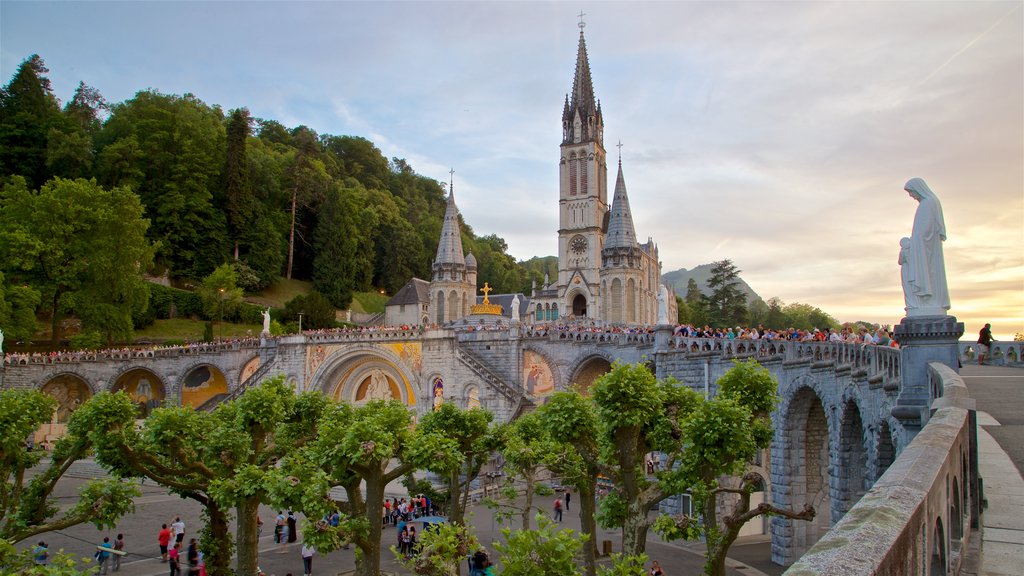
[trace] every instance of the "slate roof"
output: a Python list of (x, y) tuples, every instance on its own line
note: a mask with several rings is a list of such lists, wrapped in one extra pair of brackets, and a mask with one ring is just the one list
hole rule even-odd
[(386, 306), (429, 303), (429, 282), (418, 278), (413, 278), (408, 282), (386, 303)]

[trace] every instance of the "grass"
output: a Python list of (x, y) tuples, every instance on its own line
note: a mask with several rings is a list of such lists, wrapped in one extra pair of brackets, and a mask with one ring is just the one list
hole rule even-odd
[[(182, 341), (187, 340), (197, 341), (202, 340), (204, 328), (206, 321), (180, 318), (173, 319), (158, 319), (150, 326), (144, 329), (135, 331), (135, 341), (162, 342), (170, 340)], [(262, 329), (262, 325), (256, 324), (237, 324), (226, 322), (222, 324), (214, 321), (214, 338), (220, 338), (223, 333), (223, 338), (235, 338), (253, 336), (258, 336)]]
[(305, 294), (313, 290), (313, 286), (312, 282), (292, 279), (291, 280), (281, 277), (259, 295), (246, 297), (246, 301), (265, 306), (272, 306), (278, 308), (283, 308), (285, 303), (297, 296)]
[(368, 313), (375, 313), (384, 312), (386, 302), (392, 297), (376, 292), (358, 292), (354, 294), (353, 302), (350, 306), (353, 312)]

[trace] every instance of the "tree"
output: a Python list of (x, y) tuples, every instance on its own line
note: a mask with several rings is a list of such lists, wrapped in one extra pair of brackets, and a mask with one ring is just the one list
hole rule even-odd
[[(706, 400), (698, 396), (678, 430), (680, 444), (685, 447), (677, 466), (661, 475), (660, 481), (680, 491), (689, 487), (700, 512), (699, 517), (681, 516), (673, 518), (662, 516), (656, 521), (655, 528), (666, 539), (704, 537), (708, 554), (704, 574), (715, 576), (725, 576), (725, 561), (729, 548), (746, 522), (760, 515), (780, 515), (788, 518), (810, 520), (816, 513), (809, 504), (799, 512), (779, 508), (767, 502), (750, 509), (750, 495), (761, 480), (756, 474), (744, 474), (748, 461), (770, 444), (773, 435), (770, 415), (777, 402), (777, 383), (772, 375), (754, 360), (750, 359), (743, 362), (735, 361), (733, 367), (716, 382), (717, 392), (716, 397)], [(736, 476), (741, 476), (737, 486)]]
[(0, 272), (0, 325), (3, 329), (5, 339), (9, 342), (14, 342), (31, 339), (36, 330), (36, 310), (40, 302), (40, 292), (26, 285), (15, 285), (7, 282), (3, 272)]
[(592, 576), (596, 575), (596, 509), (597, 477), (609, 471), (600, 462), (600, 453), (598, 417), (593, 401), (576, 390), (565, 392), (555, 392), (539, 410), (542, 420), (552, 440), (563, 445), (553, 452), (553, 458), (547, 461), (547, 466), (562, 478), (563, 482), (575, 488), (578, 496), (582, 533), (588, 538), (583, 548), (585, 575)]
[(319, 157), (320, 151), (315, 132), (305, 127), (301, 127), (294, 132), (295, 151), (294, 158), (287, 172), (290, 183), (289, 187), (291, 196), (290, 205), (291, 222), (289, 236), (286, 272), (286, 278), (292, 279), (295, 250), (296, 220), (299, 208), (309, 206), (323, 197), (331, 180), (324, 163)]
[(243, 290), (237, 286), (237, 274), (234, 267), (230, 264), (222, 264), (205, 278), (197, 291), (202, 302), (205, 316), (209, 319), (222, 321), (225, 316), (233, 317), (240, 308), (243, 302)]
[(336, 326), (335, 315), (335, 309), (329, 301), (321, 294), (314, 290), (305, 295), (299, 295), (288, 301), (285, 305), (283, 320), (292, 321), (297, 321), (300, 313), (303, 314), (303, 323), (305, 328), (312, 329), (330, 328)]
[(695, 326), (702, 326), (707, 325), (710, 321), (707, 300), (702, 293), (695, 279), (690, 277), (687, 284), (687, 290), (685, 300), (690, 316), (689, 323)]
[(73, 462), (85, 457), (92, 447), (88, 435), (88, 420), (76, 410), (72, 413), (67, 435), (56, 442), (50, 464), (26, 481), (26, 471), (38, 465), (46, 453), (39, 451), (31, 451), (26, 448), (26, 441), (39, 426), (51, 419), (56, 403), (53, 398), (40, 392), (13, 389), (0, 391), (0, 476), (4, 480), (0, 490), (0, 540), (10, 545), (45, 532), (60, 530), (89, 521), (99, 529), (113, 529), (117, 519), (134, 509), (132, 498), (139, 495), (138, 490), (114, 478), (91, 481), (80, 489), (78, 502), (58, 516), (59, 507), (52, 496), (55, 486)]
[(493, 416), (491, 412), (480, 408), (462, 409), (449, 402), (445, 402), (424, 416), (419, 426), (420, 433), (426, 436), (432, 435), (446, 441), (447, 456), (420, 454), (421, 458), (428, 470), (438, 473), (448, 490), (448, 522), (463, 525), (469, 497), (470, 485), (478, 476), (483, 465), (489, 460), (491, 453), (496, 447), (497, 439), (491, 427)]
[(417, 553), (406, 559), (393, 545), (391, 548), (398, 562), (416, 574), (428, 576), (447, 576), (458, 573), (465, 558), (479, 548), (479, 543), (468, 526), (445, 522), (434, 526), (429, 530), (424, 531), (419, 539)]
[(129, 338), (132, 332), (132, 312), (144, 309), (148, 300), (148, 290), (141, 276), (152, 262), (153, 248), (145, 238), (149, 222), (144, 219), (138, 197), (127, 188), (103, 189), (95, 181), (54, 179), (36, 193), (27, 189), (24, 179), (15, 176), (0, 195), (0, 260), (11, 280), (28, 283), (43, 295), (51, 316), (51, 345), (56, 347), (61, 338), (61, 318), (65, 312), (74, 311), (82, 321), (84, 330), (95, 330), (105, 335), (107, 341)]
[(521, 516), (522, 530), (530, 529), (530, 520), (538, 511), (533, 504), (534, 494), (543, 495), (552, 492), (539, 484), (541, 473), (546, 470), (546, 463), (557, 457), (561, 446), (552, 439), (539, 412), (530, 412), (499, 428), (497, 434), (500, 438), (498, 451), (505, 458), (506, 485), (502, 492), (505, 502), (504, 506), (513, 506), (518, 497), (517, 479), (522, 479), (525, 504), (517, 510)]
[(572, 529), (556, 530), (554, 523), (545, 514), (538, 514), (536, 518), (539, 527), (535, 530), (512, 530), (508, 528), (501, 529), (505, 539), (505, 543), (497, 542), (493, 545), (502, 554), (503, 576), (576, 576), (580, 574), (576, 560), (577, 553), (589, 538), (585, 534), (576, 535)]
[[(198, 411), (188, 407), (165, 407), (154, 410), (138, 429), (135, 423), (135, 406), (125, 393), (98, 393), (95, 406), (88, 411), (92, 438), (96, 445), (97, 460), (105, 467), (123, 476), (144, 476), (180, 495), (197, 501), (203, 506), (206, 524), (201, 536), (201, 548), (204, 552), (209, 574), (219, 576), (233, 574), (230, 568), (231, 550), (236, 548), (238, 573), (256, 574), (258, 505), (293, 498), (306, 487), (295, 481), (280, 463), (312, 441), (328, 400), (321, 394), (312, 392), (296, 395), (281, 375), (263, 382), (235, 400), (222, 403), (212, 412)], [(229, 532), (230, 512), (234, 508), (237, 522), (234, 547)]]
[(238, 261), (241, 241), (253, 222), (256, 209), (255, 202), (249, 178), (246, 150), (247, 141), (250, 135), (252, 120), (246, 107), (231, 111), (226, 129), (227, 141), (225, 171), (225, 190), (228, 218), (229, 230), (234, 246), (234, 258)]
[(37, 188), (51, 177), (47, 165), (47, 140), (51, 126), (61, 120), (59, 102), (53, 93), (50, 81), (46, 76), (49, 71), (40, 55), (33, 54), (21, 63), (11, 80), (0, 92), (0, 176), (22, 175), (30, 187)]
[(373, 247), (367, 243), (369, 235), (363, 221), (366, 199), (365, 191), (361, 189), (344, 189), (333, 187), (328, 192), (319, 214), (319, 219), (314, 235), (314, 245), (316, 252), (313, 270), (313, 280), (315, 288), (325, 295), (335, 307), (346, 309), (351, 302), (354, 291), (367, 287), (373, 271)]
[(747, 315), (745, 297), (739, 288), (737, 280), (740, 272), (729, 258), (714, 263), (708, 283), (708, 287), (712, 293), (707, 299), (710, 318), (714, 325), (719, 327), (741, 325), (745, 323)]
[(412, 425), (411, 413), (401, 402), (374, 400), (355, 408), (344, 403), (328, 404), (318, 427), (316, 439), (290, 462), (286, 462), (285, 468), (300, 470), (302, 478), (319, 478), (323, 485), (344, 487), (347, 498), (349, 515), (341, 531), (321, 530), (314, 534), (315, 545), (321, 552), (336, 549), (343, 538), (354, 543), (360, 551), (356, 556), (357, 572), (360, 576), (377, 576), (380, 570), (381, 513), (385, 487), (391, 482), (421, 467), (420, 457), (451, 458), (452, 446), (439, 438), (431, 438), (433, 446), (423, 442), (419, 433)]

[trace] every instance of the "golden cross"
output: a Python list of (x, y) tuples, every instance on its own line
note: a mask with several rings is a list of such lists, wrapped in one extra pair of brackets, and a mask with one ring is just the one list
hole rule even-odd
[(489, 292), (493, 291), (493, 289), (489, 287), (489, 285), (486, 281), (484, 287), (479, 290), (484, 293), (483, 305), (489, 304), (489, 297), (488, 299)]

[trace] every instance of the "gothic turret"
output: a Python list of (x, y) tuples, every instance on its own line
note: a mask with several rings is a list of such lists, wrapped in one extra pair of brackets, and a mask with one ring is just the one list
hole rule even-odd
[(618, 171), (609, 223), (606, 235), (605, 248), (631, 248), (637, 245), (637, 241), (622, 169), (621, 157), (619, 161)]
[(441, 235), (433, 268), (436, 274), (439, 268), (445, 265), (457, 265), (464, 268), (465, 260), (461, 240), (461, 234), (459, 222), (459, 213), (454, 200), (454, 192), (452, 186), (448, 197)]
[(563, 144), (595, 141), (603, 146), (603, 120), (600, 104), (595, 99), (584, 35), (581, 25), (577, 58), (572, 91), (571, 95), (567, 95), (565, 105), (563, 109)]

